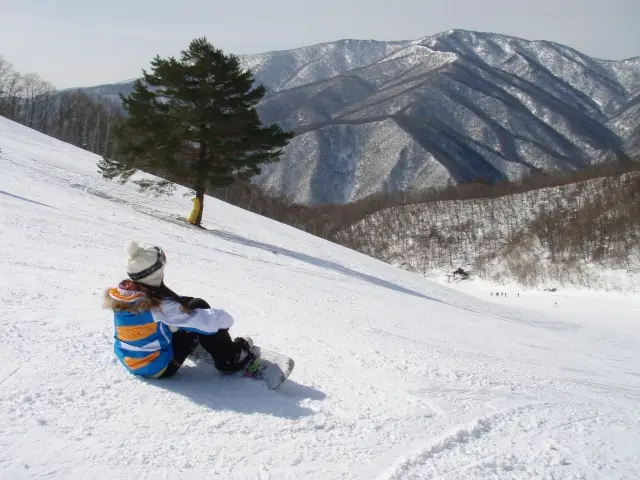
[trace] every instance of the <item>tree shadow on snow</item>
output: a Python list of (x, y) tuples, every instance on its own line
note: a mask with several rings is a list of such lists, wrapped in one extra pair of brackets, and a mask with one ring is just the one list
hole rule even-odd
[(501, 319), (510, 322), (519, 322), (527, 324), (535, 328), (543, 328), (551, 330), (577, 330), (583, 327), (567, 322), (559, 322), (537, 321), (524, 318), (518, 315), (507, 315), (494, 311), (489, 312), (440, 300), (371, 275), (359, 272), (332, 261), (326, 260), (282, 247), (254, 240), (232, 233), (215, 229), (209, 230), (205, 228), (205, 233), (216, 236), (227, 241), (267, 251), (292, 258), (357, 279), (401, 293), (436, 302), (486, 317)]
[(31, 203), (55, 209), (57, 210), (57, 208), (50, 205), (33, 200), (14, 194), (4, 191), (0, 190), (0, 195), (4, 195), (17, 199)]
[(414, 296), (428, 300), (444, 303), (442, 301), (421, 293), (371, 275), (356, 271), (332, 261), (326, 260), (278, 246), (261, 242), (228, 232), (219, 230), (205, 230), (210, 234), (214, 235), (222, 239), (247, 246), (264, 250), (276, 254), (282, 255), (320, 267), (340, 273), (344, 275), (370, 283), (379, 286), (393, 290), (397, 292)]
[(290, 419), (297, 419), (314, 414), (313, 410), (299, 405), (302, 400), (322, 400), (327, 397), (323, 392), (314, 388), (302, 385), (288, 379), (279, 387), (275, 390), (269, 391), (263, 383), (251, 379), (220, 374), (209, 365), (195, 366), (184, 365), (173, 378), (156, 380), (148, 379), (142, 380), (154, 386), (177, 393), (189, 398), (196, 403), (218, 411), (226, 410), (246, 414), (260, 413)]

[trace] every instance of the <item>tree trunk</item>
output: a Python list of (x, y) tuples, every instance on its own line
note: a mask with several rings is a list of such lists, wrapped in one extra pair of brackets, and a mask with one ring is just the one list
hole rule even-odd
[(195, 187), (196, 198), (199, 202), (199, 211), (194, 225), (201, 227), (201, 223), (203, 214), (204, 202), (204, 195), (206, 188), (204, 179), (207, 154), (207, 145), (204, 139), (206, 132), (206, 125), (201, 125), (201, 129), (202, 137), (200, 141), (200, 149), (198, 157), (198, 177), (196, 181), (196, 189)]
[(200, 227), (201, 225), (202, 218), (203, 214), (204, 200), (204, 196), (205, 190), (203, 186), (198, 186), (196, 189), (196, 199), (198, 200), (199, 204), (199, 210), (194, 225)]

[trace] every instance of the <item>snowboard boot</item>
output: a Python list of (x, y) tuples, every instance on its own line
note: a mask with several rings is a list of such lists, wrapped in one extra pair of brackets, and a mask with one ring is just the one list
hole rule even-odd
[(237, 338), (235, 341), (243, 344), (243, 351), (241, 354), (242, 358), (239, 363), (244, 363), (243, 367), (240, 371), (243, 376), (247, 377), (258, 378), (263, 370), (260, 360), (260, 348), (254, 345), (252, 340), (249, 336), (243, 338)]
[(246, 336), (242, 337), (237, 337), (233, 342), (241, 344), (244, 348), (248, 348), (249, 351), (253, 348), (254, 344), (253, 345), (253, 341), (250, 336)]
[(215, 363), (216, 368), (223, 373), (232, 374), (243, 372), (247, 366), (253, 362), (256, 358), (252, 351), (253, 347), (253, 341), (248, 337), (238, 337), (233, 340), (235, 353), (235, 356)]

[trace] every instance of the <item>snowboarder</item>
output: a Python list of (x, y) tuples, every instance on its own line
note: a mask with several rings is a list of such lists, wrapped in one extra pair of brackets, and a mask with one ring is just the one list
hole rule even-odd
[(114, 351), (121, 363), (133, 374), (153, 378), (166, 378), (175, 374), (189, 356), (193, 356), (196, 349), (201, 348), (210, 354), (217, 370), (223, 373), (231, 374), (244, 370), (250, 377), (253, 367), (258, 368), (259, 361), (254, 352), (252, 339), (239, 337), (232, 341), (229, 331), (235, 320), (224, 310), (211, 308), (204, 299), (177, 295), (164, 284), (164, 269), (166, 265), (166, 255), (160, 247), (140, 244), (131, 240), (125, 246), (126, 258), (125, 264), (128, 277), (116, 287), (108, 289), (105, 293), (105, 306), (112, 309), (114, 313), (115, 340)]

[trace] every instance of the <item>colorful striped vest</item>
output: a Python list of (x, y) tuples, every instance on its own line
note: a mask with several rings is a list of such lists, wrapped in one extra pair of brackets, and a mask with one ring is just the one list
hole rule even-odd
[[(160, 376), (173, 358), (172, 343), (171, 345), (172, 334), (167, 326), (154, 320), (151, 310), (138, 311), (132, 307), (131, 311), (123, 310), (114, 310), (115, 341), (114, 346), (114, 352), (122, 364), (132, 373), (136, 375), (155, 377)], [(109, 294), (113, 299), (133, 307), (136, 303), (146, 298), (143, 292), (126, 292), (115, 288), (109, 290)]]

